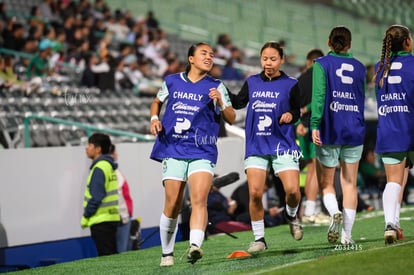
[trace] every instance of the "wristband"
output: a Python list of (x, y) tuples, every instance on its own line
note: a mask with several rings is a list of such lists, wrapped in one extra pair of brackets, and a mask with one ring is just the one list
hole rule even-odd
[(151, 122), (155, 120), (159, 120), (159, 119), (158, 115), (155, 115), (151, 116), (150, 122)]

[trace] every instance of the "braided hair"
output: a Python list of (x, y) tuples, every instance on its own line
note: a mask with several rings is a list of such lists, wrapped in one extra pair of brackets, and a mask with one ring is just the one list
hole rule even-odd
[[(386, 31), (383, 40), (381, 55), (379, 62), (379, 65), (374, 75), (374, 80), (377, 80), (379, 76), (378, 86), (381, 88), (384, 84), (384, 80), (387, 76), (391, 67), (391, 59), (392, 53), (405, 50), (404, 45), (404, 41), (410, 38), (410, 31), (407, 27), (400, 25), (391, 25)], [(382, 69), (382, 73), (380, 73)]]

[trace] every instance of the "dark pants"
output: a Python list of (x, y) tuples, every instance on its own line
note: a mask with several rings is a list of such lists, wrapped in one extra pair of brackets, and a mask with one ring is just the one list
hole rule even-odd
[(118, 224), (118, 222), (105, 222), (97, 224), (91, 226), (91, 236), (95, 243), (97, 250), (99, 256), (109, 255), (117, 253), (117, 244), (116, 235)]

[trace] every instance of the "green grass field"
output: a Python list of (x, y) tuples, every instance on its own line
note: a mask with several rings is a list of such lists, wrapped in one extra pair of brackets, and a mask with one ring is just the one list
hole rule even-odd
[(407, 207), (402, 209), (401, 220), (401, 225), (404, 230), (405, 238), (394, 245), (385, 245), (383, 240), (384, 220), (382, 212), (378, 211), (358, 214), (354, 227), (353, 235), (356, 245), (352, 246), (333, 245), (328, 243), (326, 234), (327, 226), (304, 226), (304, 238), (300, 241), (295, 241), (291, 236), (287, 225), (266, 229), (266, 239), (269, 249), (251, 257), (230, 259), (226, 258), (230, 253), (237, 250), (246, 250), (253, 237), (251, 231), (235, 233), (238, 238), (234, 239), (226, 235), (209, 236), (207, 240), (203, 243), (204, 257), (193, 265), (186, 262), (187, 241), (177, 243), (175, 249), (175, 266), (159, 268), (161, 249), (156, 247), (110, 256), (80, 260), (72, 262), (14, 272), (20, 274), (146, 274), (255, 274), (390, 274), (410, 274), (414, 268), (414, 207)]

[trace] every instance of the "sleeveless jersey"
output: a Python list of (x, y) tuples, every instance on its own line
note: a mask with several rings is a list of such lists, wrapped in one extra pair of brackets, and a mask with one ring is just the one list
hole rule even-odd
[(247, 111), (245, 123), (246, 143), (246, 148), (245, 157), (257, 155), (275, 155), (294, 154), (299, 156), (299, 149), (295, 141), (294, 125), (292, 123), (288, 124), (279, 124), (279, 120), (282, 114), (290, 110), (290, 106), (289, 102), (291, 89), (298, 81), (284, 74), (278, 79), (271, 81), (263, 81), (258, 73), (246, 79), (249, 91), (249, 103), (247, 107)]
[(364, 107), (365, 101), (365, 66), (360, 62), (354, 58), (327, 55), (316, 60), (321, 65), (324, 70), (326, 78), (326, 90), (324, 111), (320, 127), (320, 134), (323, 144), (332, 145), (353, 145), (355, 146), (364, 144), (365, 132)]
[(208, 95), (211, 88), (217, 88), (220, 92), (225, 105), (227, 106), (231, 105), (227, 90), (221, 81), (213, 78), (208, 75), (196, 83), (190, 81), (185, 73), (177, 73), (166, 77), (162, 87), (157, 96), (163, 102), (168, 99), (162, 121), (163, 130), (158, 135), (153, 148), (150, 158), (159, 161), (165, 158), (190, 159), (207, 159), (214, 163), (217, 161), (217, 142), (220, 124), (220, 112), (219, 108)]
[[(376, 151), (380, 153), (393, 152), (405, 152), (414, 150), (414, 63), (414, 56), (410, 55), (392, 57), (391, 63), (391, 67), (387, 77), (385, 78), (383, 87), (378, 88), (378, 79), (376, 83), (376, 88), (378, 120), (376, 147)], [(377, 70), (379, 64), (376, 64), (375, 71)], [(382, 75), (381, 71), (378, 75)]]

